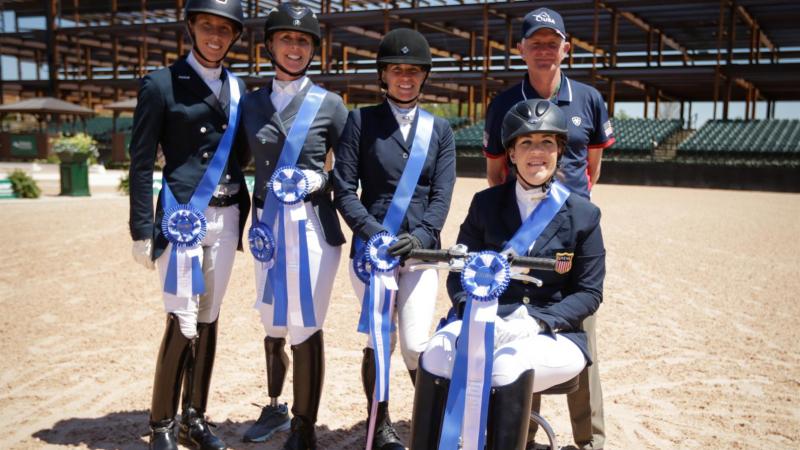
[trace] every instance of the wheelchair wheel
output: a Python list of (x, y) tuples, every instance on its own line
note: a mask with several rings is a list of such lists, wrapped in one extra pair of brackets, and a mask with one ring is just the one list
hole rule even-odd
[(558, 447), (555, 434), (552, 428), (546, 420), (541, 416), (537, 413), (532, 411), (530, 416), (530, 420), (536, 423), (540, 428), (544, 430), (547, 436), (550, 450), (558, 450)]

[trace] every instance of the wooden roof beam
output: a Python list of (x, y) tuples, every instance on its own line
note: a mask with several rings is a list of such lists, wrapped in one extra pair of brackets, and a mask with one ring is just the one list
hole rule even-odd
[(618, 11), (619, 14), (633, 24), (646, 32), (654, 32), (660, 34), (662, 37), (664, 44), (675, 50), (679, 51), (683, 54), (685, 62), (691, 59), (686, 48), (659, 29), (632, 13), (627, 11)]
[(749, 28), (755, 28), (759, 34), (759, 41), (760, 45), (762, 44), (768, 48), (773, 52), (776, 52), (778, 47), (773, 43), (763, 30), (759, 23), (750, 14), (742, 5), (736, 6), (736, 11), (740, 18), (746, 22)]

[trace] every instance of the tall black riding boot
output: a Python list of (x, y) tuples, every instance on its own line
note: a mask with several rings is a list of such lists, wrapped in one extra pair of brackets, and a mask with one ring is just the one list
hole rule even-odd
[[(398, 434), (392, 424), (389, 416), (388, 405), (388, 401), (378, 403), (375, 423), (375, 427), (372, 450), (405, 450), (405, 446), (400, 439)], [(372, 402), (374, 393), (376, 373), (375, 372), (375, 359), (374, 350), (370, 348), (364, 348), (361, 371), (362, 377), (362, 382), (367, 399), (368, 405), (367, 428), (369, 427)]]
[(418, 369), (409, 369), (408, 372), (413, 386), (416, 386), (417, 370)]
[(492, 393), (490, 399), (486, 450), (525, 450), (526, 446), (531, 407), (531, 399), (533, 390), (534, 372), (532, 369), (522, 373), (519, 378), (509, 385), (492, 388)]
[(244, 433), (243, 442), (261, 442), (265, 441), (278, 432), (288, 430), (290, 426), (290, 419), (286, 404), (278, 404), (277, 399), (281, 395), (289, 363), (289, 359), (284, 349), (286, 340), (282, 338), (278, 338), (267, 336), (264, 340), (268, 394), (271, 403), (263, 407), (258, 420)]
[(411, 450), (436, 450), (438, 447), (448, 394), (450, 380), (436, 376), (426, 371), (420, 364), (417, 372), (417, 376), (411, 427)]
[(151, 434), (149, 446), (150, 450), (178, 450), (173, 430), (174, 420), (177, 410), (181, 387), (181, 379), (185, 362), (190, 355), (191, 341), (181, 334), (178, 318), (172, 314), (168, 314), (165, 329), (157, 359), (152, 396), (150, 419)]
[(223, 441), (213, 434), (207, 421), (205, 415), (214, 363), (217, 337), (217, 321), (210, 323), (197, 323), (198, 334), (194, 342), (192, 356), (188, 359), (184, 378), (183, 408), (179, 432), (179, 442), (183, 445), (196, 450), (224, 450), (228, 448)]
[(320, 329), (305, 341), (291, 347), (293, 358), (293, 387), (294, 401), (292, 408), (291, 433), (284, 446), (284, 450), (316, 450), (317, 446), (316, 436), (314, 427), (316, 422), (319, 408), (324, 377), (324, 348), (323, 333)]

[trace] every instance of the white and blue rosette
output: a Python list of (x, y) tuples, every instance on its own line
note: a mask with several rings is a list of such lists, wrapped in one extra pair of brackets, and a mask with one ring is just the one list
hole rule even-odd
[(275, 253), (276, 246), (274, 236), (270, 227), (261, 222), (256, 222), (250, 229), (248, 233), (248, 240), (250, 251), (256, 260), (268, 266), (267, 268), (271, 267)]
[(389, 249), (398, 239), (388, 232), (382, 232), (376, 234), (370, 238), (365, 247), (365, 253), (372, 268), (375, 272), (383, 273), (391, 271), (397, 267), (400, 261), (398, 257), (393, 256), (389, 253)]
[(175, 246), (185, 248), (198, 246), (206, 236), (207, 232), (207, 221), (204, 215), (201, 211), (189, 204), (178, 204), (164, 211), (161, 226), (162, 233), (170, 243)]
[(365, 251), (365, 247), (356, 251), (352, 260), (353, 269), (356, 276), (360, 281), (366, 285), (368, 285), (371, 276), (372, 268), (369, 258)]
[(395, 236), (387, 232), (381, 232), (374, 235), (367, 241), (364, 252), (371, 270), (370, 279), (366, 287), (369, 291), (367, 298), (367, 326), (375, 354), (376, 378), (367, 437), (367, 448), (371, 448), (375, 427), (376, 408), (379, 402), (389, 401), (389, 382), (391, 347), (392, 315), (396, 293), (398, 289), (396, 276), (400, 258), (391, 255), (388, 250), (398, 240)]
[(468, 260), (461, 274), (462, 287), (468, 295), (460, 332), (456, 346), (456, 356), (449, 389), (446, 410), (439, 443), (439, 450), (476, 449), (483, 449), (485, 444), (485, 434), (491, 385), (494, 345), (494, 323), (497, 313), (498, 299), (507, 288), (510, 280), (511, 272), (510, 266), (504, 255), (491, 251), (484, 251), (475, 254)]
[(287, 205), (294, 205), (303, 201), (308, 194), (310, 184), (308, 179), (302, 170), (298, 169), (296, 166), (286, 165), (277, 168), (270, 179), (269, 184), (269, 189), (282, 204)]
[(230, 94), (230, 103), (228, 125), (218, 145), (215, 153), (195, 188), (188, 202), (180, 204), (173, 194), (165, 176), (162, 180), (161, 198), (163, 211), (163, 217), (161, 223), (161, 232), (171, 245), (163, 292), (180, 297), (192, 297), (206, 292), (202, 269), (203, 250), (201, 244), (207, 233), (207, 222), (203, 212), (207, 208), (226, 166), (238, 125), (240, 92), (238, 79), (232, 73), (225, 71)]

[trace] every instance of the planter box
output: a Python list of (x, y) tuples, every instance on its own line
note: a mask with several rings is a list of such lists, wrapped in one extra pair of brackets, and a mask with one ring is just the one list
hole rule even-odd
[(59, 167), (60, 171), (60, 186), (61, 190), (60, 195), (73, 196), (90, 196), (88, 176), (88, 155), (84, 154), (72, 154), (63, 152), (58, 154), (59, 158), (61, 162)]

